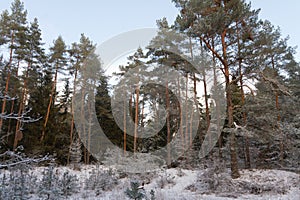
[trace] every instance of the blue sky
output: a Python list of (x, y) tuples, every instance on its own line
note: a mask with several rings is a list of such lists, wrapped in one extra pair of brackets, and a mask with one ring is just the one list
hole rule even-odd
[[(110, 38), (121, 33), (135, 29), (144, 28), (156, 27), (156, 20), (166, 16), (169, 22), (173, 22), (178, 12), (170, 0), (130, 0), (126, 1), (122, 0), (88, 0), (84, 1), (70, 0), (25, 0), (25, 6), (28, 11), (28, 16), (31, 21), (36, 16), (39, 20), (40, 26), (42, 30), (44, 42), (47, 42), (46, 47), (52, 46), (52, 42), (58, 35), (62, 35), (64, 39), (68, 44), (78, 41), (81, 33), (85, 33), (89, 37), (96, 43), (100, 44)], [(289, 0), (285, 1), (275, 0), (252, 0), (253, 8), (261, 8), (261, 18), (270, 20), (276, 26), (280, 26), (282, 31), (283, 36), (290, 36), (289, 44), (292, 46), (300, 46), (300, 26), (298, 20), (300, 17), (300, 0)], [(9, 9), (10, 5), (13, 0), (0, 0), (0, 10)], [(300, 62), (300, 51), (298, 48), (297, 59)]]

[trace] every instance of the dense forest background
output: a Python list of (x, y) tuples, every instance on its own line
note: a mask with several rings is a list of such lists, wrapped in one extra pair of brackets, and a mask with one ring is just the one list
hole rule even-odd
[[(167, 151), (167, 165), (171, 166), (180, 163), (191, 166), (201, 162), (197, 154), (212, 123), (212, 112), (223, 106), (226, 110), (225, 122), (222, 126), (222, 134), (213, 150), (204, 159), (221, 159), (230, 166), (233, 179), (239, 177), (239, 168), (278, 168), (299, 171), (300, 151), (300, 65), (294, 60), (295, 48), (286, 45), (288, 38), (282, 38), (279, 28), (275, 27), (269, 22), (258, 18), (259, 10), (252, 10), (251, 5), (239, 0), (213, 0), (209, 1), (189, 0), (172, 0), (179, 11), (176, 21), (171, 24), (165, 19), (157, 20), (158, 34), (145, 49), (140, 48), (132, 55), (128, 57), (128, 63), (115, 67), (119, 69), (109, 77), (101, 67), (101, 55), (96, 55), (96, 46), (90, 38), (82, 34), (80, 40), (71, 44), (66, 44), (62, 36), (56, 38), (50, 48), (46, 49), (41, 37), (38, 19), (28, 22), (27, 11), (20, 0), (15, 0), (10, 9), (2, 12), (0, 20), (0, 47), (1, 51), (0, 64), (1, 73), (0, 86), (0, 152), (2, 161), (8, 159), (6, 151), (20, 151), (31, 157), (50, 154), (55, 157), (57, 163), (63, 165), (82, 162), (86, 164), (97, 162), (96, 158), (91, 155), (89, 148), (93, 134), (97, 134), (97, 130), (92, 130), (87, 127), (78, 129), (74, 121), (74, 111), (72, 101), (75, 94), (87, 88), (95, 92), (80, 101), (83, 111), (82, 120), (89, 120), (93, 100), (99, 124), (109, 140), (125, 152), (141, 152), (145, 153), (161, 148), (172, 141), (175, 132), (181, 135), (181, 143), (177, 144), (183, 151), (179, 161), (172, 160)], [(126, 93), (119, 105), (129, 105), (129, 110), (123, 117), (125, 121), (131, 119), (136, 126), (128, 130), (118, 126), (112, 113), (111, 100), (115, 93), (121, 94), (109, 83), (111, 79), (123, 79), (123, 85), (135, 85), (134, 89), (122, 89), (131, 93)], [(167, 75), (170, 69), (176, 70), (184, 77), (171, 81), (163, 87), (158, 85), (143, 86), (141, 80), (155, 80)], [(156, 131), (154, 125), (162, 128), (155, 136), (145, 139), (137, 136), (144, 134), (136, 127), (149, 127)], [(171, 51), (166, 51), (170, 47), (188, 56), (201, 65), (202, 71), (194, 70), (191, 63)], [(219, 104), (214, 101), (214, 96), (224, 89), (224, 101)], [(177, 98), (179, 94), (190, 108), (184, 111)], [(143, 63), (155, 66), (141, 71), (135, 69)], [(163, 116), (167, 119), (159, 126), (155, 122)], [(126, 79), (126, 75), (129, 70), (136, 79)], [(161, 113), (158, 105), (163, 105), (168, 112)], [(199, 122), (195, 133), (193, 127), (196, 119)], [(164, 73), (156, 73), (163, 67)], [(127, 131), (133, 131), (133, 135), (128, 135)], [(87, 141), (81, 141), (82, 135)], [(85, 70), (92, 66), (91, 71)], [(198, 113), (200, 118), (195, 118)]]

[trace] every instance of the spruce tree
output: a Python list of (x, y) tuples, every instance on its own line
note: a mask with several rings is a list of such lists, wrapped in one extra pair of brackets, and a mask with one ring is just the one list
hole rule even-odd
[(131, 187), (126, 189), (125, 193), (130, 199), (137, 200), (141, 200), (146, 197), (144, 189), (140, 189), (140, 185), (139, 182), (135, 181), (132, 181), (130, 184)]
[[(18, 113), (19, 118), (25, 110), (28, 97), (32, 91), (36, 89), (34, 86), (34, 82), (36, 82), (38, 78), (38, 73), (41, 72), (41, 68), (46, 64), (46, 58), (44, 50), (42, 46), (43, 46), (41, 35), (41, 29), (40, 31), (37, 18), (35, 18), (33, 22), (30, 24), (29, 31), (25, 45), (24, 51), (25, 55), (24, 59), (27, 63), (27, 67), (25, 69), (21, 78), (23, 81), (22, 89), (20, 95), (20, 99)], [(15, 132), (14, 147), (15, 148), (17, 147), (19, 139), (20, 130), (23, 125), (21, 121), (17, 121)]]

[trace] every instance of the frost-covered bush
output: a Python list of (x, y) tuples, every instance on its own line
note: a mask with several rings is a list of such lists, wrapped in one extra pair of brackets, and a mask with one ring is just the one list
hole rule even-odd
[(174, 176), (173, 176), (170, 174), (165, 173), (165, 174), (160, 175), (159, 179), (157, 180), (157, 184), (159, 188), (163, 189), (165, 186), (170, 185), (174, 185), (175, 183), (174, 178), (176, 177)]
[(230, 171), (226, 168), (225, 163), (217, 161), (211, 164), (213, 165), (209, 168), (204, 169), (200, 171), (199, 172), (197, 176), (196, 182), (188, 186), (186, 189), (191, 191), (196, 192), (196, 191), (204, 194), (215, 193), (229, 193), (237, 191), (236, 189), (237, 189), (232, 180), (230, 175)]
[(10, 175), (10, 182), (11, 190), (12, 194), (11, 195), (12, 199), (20, 199), (25, 200), (29, 199), (29, 190), (28, 177), (28, 173), (22, 168), (18, 170), (13, 170)]
[(268, 192), (271, 193), (280, 194), (284, 194), (287, 192), (288, 188), (287, 186), (283, 185), (278, 185), (274, 186), (274, 183), (269, 184), (267, 183), (255, 183), (247, 181), (243, 181), (238, 183), (239, 187), (242, 188), (244, 194), (245, 193), (258, 195), (261, 194)]
[(8, 170), (3, 171), (2, 177), (1, 175), (0, 178), (0, 199), (6, 200), (15, 199), (22, 200), (22, 199), (26, 200), (31, 198), (34, 193), (36, 192), (35, 188), (36, 188), (37, 179), (35, 175), (29, 173), (29, 171), (24, 167), (20, 167), (20, 166), (17, 168), (11, 168), (8, 172)]
[(93, 190), (97, 193), (95, 194), (98, 195), (103, 191), (107, 191), (111, 190), (118, 184), (118, 180), (111, 170), (104, 170), (97, 168), (98, 169), (93, 169), (88, 179), (86, 179), (85, 184), (85, 189), (89, 190)]
[[(297, 187), (299, 184), (299, 178), (295, 177), (287, 172), (274, 171), (254, 170), (248, 171), (250, 170), (241, 171), (241, 177), (237, 179), (231, 179), (229, 171), (223, 170), (219, 171), (214, 168), (210, 168), (199, 172), (196, 182), (192, 184), (184, 189), (203, 194), (216, 194), (217, 196), (224, 197), (237, 198), (241, 195), (245, 194), (262, 195), (281, 195), (285, 194), (289, 191), (291, 187)], [(279, 176), (278, 173), (283, 173)]]
[(11, 191), (9, 187), (9, 182), (7, 177), (5, 173), (1, 176), (0, 183), (0, 199), (8, 199), (10, 195), (10, 191)]
[(198, 191), (207, 192), (212, 192), (210, 191), (216, 192), (231, 191), (232, 189), (232, 184), (230, 175), (231, 174), (218, 171), (218, 169), (214, 168), (210, 168), (206, 169), (198, 175), (196, 184), (195, 185), (195, 186)]

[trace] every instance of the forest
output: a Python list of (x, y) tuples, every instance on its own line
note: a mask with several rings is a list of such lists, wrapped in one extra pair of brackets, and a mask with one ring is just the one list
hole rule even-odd
[[(296, 48), (288, 45), (288, 38), (284, 38), (279, 27), (275, 27), (270, 21), (259, 19), (259, 10), (252, 9), (251, 4), (241, 0), (171, 0), (179, 12), (175, 22), (168, 22), (166, 18), (157, 20), (157, 33), (145, 48), (137, 46), (135, 52), (127, 57), (126, 63), (114, 67), (114, 71), (110, 75), (103, 67), (101, 56), (97, 52), (97, 45), (82, 32), (80, 40), (66, 45), (63, 35), (56, 38), (47, 50), (43, 41), (38, 19), (28, 21), (26, 6), (21, 0), (14, 0), (10, 8), (2, 11), (0, 18), (0, 169), (0, 199), (94, 199), (86, 191), (95, 191), (95, 199), (213, 199), (217, 196), (228, 198), (239, 198), (238, 194), (287, 194), (290, 188), (295, 188), (296, 195), (285, 199), (296, 199), (299, 193), (300, 177), (300, 66), (296, 57)], [(182, 188), (190, 193), (185, 196), (170, 196), (166, 188), (176, 184), (183, 177), (190, 177), (181, 182), (192, 182)], [(273, 177), (277, 182), (271, 182), (261, 179), (254, 184), (249, 181), (259, 173), (255, 170), (270, 170), (261, 172), (263, 178), (271, 177), (273, 173), (281, 175), (292, 185), (280, 184), (280, 177)], [(194, 191), (198, 195), (216, 195), (212, 196), (190, 196)], [(112, 196), (114, 191), (121, 191), (120, 196)], [(249, 196), (250, 199), (265, 198)], [(71, 196), (79, 191), (80, 195)], [(127, 182), (122, 181), (125, 176)]]

